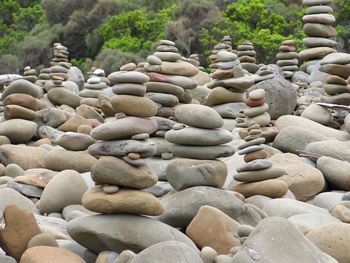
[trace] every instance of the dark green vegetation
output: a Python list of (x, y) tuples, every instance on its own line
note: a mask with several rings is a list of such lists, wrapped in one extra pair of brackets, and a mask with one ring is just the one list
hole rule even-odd
[[(86, 71), (92, 66), (102, 67), (108, 71), (117, 70), (119, 66), (127, 62), (136, 61), (142, 61), (151, 51), (157, 41), (164, 38), (176, 41), (177, 45), (183, 54), (187, 56), (193, 53), (201, 54), (204, 65), (211, 49), (224, 35), (231, 35), (234, 46), (247, 39), (254, 43), (259, 54), (258, 61), (266, 63), (274, 61), (274, 56), (281, 41), (285, 39), (295, 38), (301, 49), (303, 36), (301, 18), (303, 14), (300, 0), (165, 0), (2, 0), (0, 7), (0, 74), (20, 72), (26, 64), (35, 67), (42, 65), (47, 65), (51, 55), (52, 43), (60, 42), (69, 48), (72, 63)], [(339, 36), (340, 49), (349, 52), (350, 48), (350, 0), (334, 0), (334, 6)]]

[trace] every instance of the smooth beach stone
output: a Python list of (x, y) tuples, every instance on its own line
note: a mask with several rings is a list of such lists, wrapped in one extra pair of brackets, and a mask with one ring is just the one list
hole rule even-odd
[(207, 146), (213, 146), (227, 143), (233, 140), (233, 136), (232, 133), (224, 129), (204, 129), (188, 127), (178, 130), (171, 130), (165, 133), (165, 139), (170, 142), (176, 144), (184, 145)]
[(331, 75), (335, 75), (343, 78), (346, 79), (350, 76), (350, 65), (329, 64), (325, 64), (320, 67), (320, 71), (323, 72), (327, 73)]
[(350, 93), (342, 93), (344, 94), (340, 94), (332, 96), (325, 96), (321, 97), (321, 101), (322, 103), (326, 103), (342, 105), (350, 105)]
[(320, 37), (307, 37), (303, 39), (303, 41), (304, 45), (309, 48), (313, 48), (322, 46), (326, 47), (335, 48), (337, 47), (337, 42), (331, 39)]
[(31, 120), (35, 120), (38, 116), (38, 114), (34, 111), (21, 106), (15, 105), (7, 105), (9, 106), (5, 106), (3, 110), (5, 119), (7, 120), (12, 119), (16, 119), (16, 118), (20, 119)]
[(283, 168), (274, 166), (275, 167), (272, 167), (260, 170), (248, 171), (236, 173), (233, 177), (236, 181), (241, 182), (247, 182), (245, 183), (256, 182), (271, 179), (275, 179), (279, 177), (280, 177), (286, 173)]
[(42, 89), (39, 86), (32, 83), (28, 81), (23, 79), (19, 79), (19, 80), (14, 81), (2, 92), (1, 96), (1, 100), (3, 100), (8, 96), (15, 93), (26, 94), (31, 96), (35, 98), (39, 98), (42, 97), (43, 93)]
[(80, 95), (81, 99), (86, 98), (98, 98), (98, 96), (103, 94), (105, 93), (101, 90), (97, 90), (85, 89), (79, 92), (79, 97)]
[(118, 72), (114, 72), (109, 75), (108, 78), (111, 83), (112, 86), (118, 83), (137, 83), (141, 84), (146, 82), (149, 81), (149, 77), (145, 74), (140, 72), (134, 71), (129, 72), (125, 71), (120, 71)]
[(345, 161), (339, 160), (331, 157), (323, 156), (317, 160), (317, 167), (323, 174), (326, 179), (332, 186), (336, 187), (336, 189), (349, 191), (350, 189), (349, 181), (350, 179), (350, 172), (349, 174), (350, 163)]
[(80, 104), (81, 97), (76, 94), (66, 89), (62, 88), (52, 88), (54, 89), (50, 89), (48, 93), (48, 97), (54, 104), (61, 105), (65, 104), (74, 108), (78, 107)]
[(302, 21), (305, 23), (314, 23), (325, 24), (327, 25), (335, 23), (336, 19), (335, 18), (332, 14), (311, 14), (303, 16)]
[(155, 216), (162, 214), (164, 210), (163, 206), (161, 204), (156, 197), (146, 192), (130, 189), (120, 189), (117, 193), (113, 194), (107, 194), (97, 187), (95, 187), (86, 192), (82, 198), (82, 203), (84, 207), (91, 211), (105, 214), (116, 213), (139, 214)]
[(241, 150), (251, 146), (257, 145), (261, 145), (261, 144), (265, 143), (266, 139), (262, 137), (263, 138), (259, 138), (249, 141), (250, 142), (245, 142), (237, 147), (239, 148), (237, 149)]
[(48, 151), (42, 148), (29, 146), (19, 145), (7, 144), (0, 146), (0, 160), (2, 164), (7, 165), (13, 163), (18, 165), (25, 170), (33, 168), (44, 168), (45, 166), (44, 160), (46, 155), (47, 155)]
[(276, 120), (275, 125), (277, 129), (281, 131), (282, 130), (287, 127), (292, 126), (296, 126), (306, 128), (312, 130), (321, 134), (328, 137), (343, 141), (348, 140), (350, 139), (350, 135), (345, 132), (341, 131), (328, 127), (322, 125), (318, 123), (308, 119), (297, 116), (285, 115), (286, 116), (282, 116)]
[(0, 261), (3, 263), (17, 263), (17, 261), (12, 257), (4, 255), (0, 255)]
[(213, 129), (222, 127), (224, 123), (220, 115), (214, 110), (207, 106), (201, 105), (190, 104), (186, 105), (181, 105), (175, 108), (175, 118), (181, 123), (191, 126), (199, 128), (209, 129)]
[(299, 54), (296, 52), (279, 52), (278, 54), (277, 52), (276, 59), (281, 60), (294, 59), (299, 58)]
[(0, 237), (1, 239), (0, 244), (2, 249), (9, 255), (13, 257), (18, 261), (27, 247), (27, 244), (33, 236), (40, 234), (40, 230), (35, 220), (34, 216), (31, 212), (21, 208), (15, 205), (10, 205), (5, 208), (4, 213), (4, 223), (6, 224), (0, 232)]
[(35, 236), (28, 242), (28, 243), (27, 247), (29, 248), (39, 246), (45, 246), (54, 247), (58, 247), (58, 244), (54, 238), (54, 237), (48, 234), (39, 234)]
[(165, 212), (161, 216), (155, 217), (160, 221), (175, 227), (184, 227), (188, 226), (197, 213), (200, 208), (204, 205), (212, 206), (220, 210), (235, 220), (240, 223), (255, 226), (261, 219), (260, 215), (252, 208), (244, 203), (231, 191), (222, 190), (211, 187), (202, 186), (199, 186), (186, 189), (164, 197), (160, 200), (165, 208)]
[(264, 205), (263, 210), (264, 211), (271, 217), (281, 217), (288, 218), (295, 215), (306, 214), (324, 214), (329, 215), (329, 212), (325, 209), (318, 207), (314, 205), (295, 200), (291, 199), (283, 198), (277, 198), (269, 201)]
[(20, 261), (20, 263), (41, 263), (52, 262), (63, 263), (67, 262), (74, 263), (86, 263), (86, 261), (84, 260), (76, 254), (68, 250), (60, 248), (47, 246), (35, 246), (37, 247), (28, 248), (24, 253)]
[(223, 80), (217, 80), (209, 83), (207, 87), (212, 88), (220, 86), (228, 88), (232, 88), (238, 91), (243, 92), (252, 86), (253, 86), (254, 82), (254, 79), (250, 76), (243, 76), (245, 77), (235, 78), (231, 78)]
[(252, 123), (254, 123), (258, 124), (263, 127), (267, 126), (270, 123), (271, 119), (270, 115), (266, 112), (265, 112), (261, 114), (253, 117), (250, 117), (246, 118), (245, 122), (248, 126)]
[(268, 217), (262, 221), (252, 232), (238, 251), (233, 257), (231, 263), (252, 263), (256, 262), (267, 263), (279, 263), (277, 262), (292, 263), (298, 262), (311, 263), (317, 262), (324, 263), (333, 263), (337, 262), (333, 260), (319, 249), (300, 232), (295, 225), (286, 219), (274, 217)]
[(264, 98), (265, 96), (265, 90), (261, 89), (256, 89), (258, 90), (254, 90), (249, 93), (249, 98), (253, 99), (254, 100), (259, 100)]
[(185, 76), (188, 77), (192, 77), (198, 74), (199, 70), (198, 68), (190, 63), (184, 61), (180, 61), (172, 62), (163, 61), (161, 65), (145, 65), (145, 70), (162, 74), (177, 75)]
[(285, 66), (298, 65), (299, 63), (298, 59), (293, 59), (289, 60), (278, 60), (276, 64), (281, 67)]
[(250, 171), (261, 170), (269, 168), (272, 166), (272, 162), (268, 160), (256, 160), (245, 164), (244, 165), (237, 168), (237, 172), (243, 172)]
[(336, 95), (344, 93), (350, 93), (350, 87), (346, 85), (341, 85), (329, 84), (325, 84), (324, 87), (325, 90), (328, 95), (333, 96), (331, 95)]
[(149, 119), (129, 116), (127, 117), (113, 120), (102, 124), (93, 129), (90, 134), (94, 139), (99, 140), (114, 140), (131, 138), (132, 136), (143, 133), (152, 134), (157, 130), (157, 124), (155, 120)]
[(56, 108), (48, 108), (50, 109), (45, 109), (38, 111), (37, 111), (39, 119), (35, 122), (40, 126), (50, 126), (54, 128), (56, 128), (65, 122), (68, 118), (64, 111)]
[(177, 85), (169, 83), (157, 82), (153, 82), (151, 81), (146, 83), (147, 91), (148, 92), (163, 93), (172, 94), (178, 96), (179, 96), (183, 95), (184, 91), (185, 90), (181, 87)]
[(186, 262), (197, 263), (203, 263), (203, 262), (197, 251), (193, 249), (187, 245), (181, 242), (177, 241), (167, 241), (165, 242), (158, 243), (147, 248), (133, 258), (129, 263), (161, 263), (165, 262), (170, 263)]
[(46, 213), (61, 212), (66, 206), (74, 204), (81, 204), (81, 199), (83, 195), (88, 189), (88, 187), (85, 182), (82, 176), (77, 172), (73, 170), (65, 170), (55, 175), (53, 179), (48, 183), (44, 190), (39, 203), (38, 206), (41, 213)]
[(22, 93), (14, 93), (9, 95), (2, 101), (3, 106), (14, 105), (22, 106), (23, 107), (36, 111), (44, 107), (44, 103), (42, 102), (38, 99), (30, 95)]
[(184, 159), (175, 159), (168, 164), (166, 170), (166, 177), (168, 182), (173, 186), (175, 190), (179, 191), (193, 186), (210, 186), (220, 188), (224, 185), (228, 171), (226, 165), (222, 162), (218, 160), (206, 160)]
[(240, 92), (233, 92), (225, 88), (221, 87), (215, 87), (215, 88), (211, 90), (207, 97), (205, 99), (205, 104), (208, 105), (213, 106), (227, 103), (236, 102), (243, 102), (245, 99), (245, 94)]
[(350, 226), (348, 224), (340, 223), (329, 223), (317, 227), (317, 228), (311, 230), (306, 236), (309, 240), (319, 247), (319, 249), (331, 256), (339, 262), (346, 263), (350, 255), (348, 247), (349, 238), (348, 234), (350, 230)]
[(187, 89), (191, 90), (197, 87), (197, 85), (196, 81), (190, 78), (184, 76), (174, 75), (165, 75), (154, 72), (147, 72), (146, 74), (150, 77), (150, 81), (153, 82), (160, 82), (173, 84), (177, 86), (184, 88), (182, 89)]
[(333, 2), (330, 0), (304, 0), (302, 1), (303, 5), (309, 6), (324, 5), (329, 5)]
[(150, 218), (137, 215), (119, 214), (113, 214), (109, 215), (99, 215), (84, 217), (68, 222), (68, 232), (71, 237), (80, 244), (92, 251), (96, 253), (103, 251), (113, 251), (120, 253), (125, 250), (131, 250), (137, 253), (155, 244), (165, 241), (171, 241), (173, 240), (182, 242), (188, 245), (197, 251), (195, 244), (184, 234), (178, 230), (157, 220)]
[(265, 149), (262, 147), (264, 146), (258, 145), (252, 144), (254, 145), (249, 146), (239, 150), (237, 153), (239, 155), (243, 155), (258, 151)]
[(327, 78), (326, 83), (329, 84), (345, 85), (347, 85), (348, 84), (347, 80), (344, 79), (338, 76), (334, 75), (329, 75)]
[(301, 117), (303, 117), (312, 120), (321, 124), (326, 125), (332, 120), (332, 116), (330, 111), (328, 109), (316, 104), (312, 104), (305, 109), (301, 115)]
[(305, 235), (312, 230), (318, 227), (319, 226), (331, 223), (340, 223), (340, 220), (330, 215), (324, 214), (301, 214), (293, 216), (292, 216), (287, 219), (290, 221), (300, 229)]
[(11, 188), (28, 197), (35, 197), (40, 198), (42, 194), (42, 189), (38, 187), (30, 185), (19, 183), (13, 181), (10, 181), (5, 185), (9, 188)]
[(174, 46), (170, 45), (162, 44), (156, 47), (156, 51), (163, 52), (171, 52), (178, 53), (178, 49)]
[(97, 159), (91, 155), (85, 152), (78, 152), (66, 150), (56, 149), (48, 152), (44, 159), (45, 167), (56, 171), (73, 170), (81, 173), (90, 171), (93, 164), (95, 163)]
[(289, 189), (294, 195), (297, 200), (306, 201), (310, 199), (323, 190), (325, 184), (325, 180), (322, 174), (319, 170), (304, 162), (296, 155), (289, 153), (279, 154), (273, 155), (270, 159), (274, 164), (283, 167), (286, 173), (278, 179), (287, 183)]
[(236, 103), (227, 103), (219, 105), (213, 106), (212, 108), (219, 113), (220, 116), (225, 119), (235, 119), (240, 111), (245, 109), (248, 107), (244, 104), (246, 103), (238, 102)]
[(149, 55), (147, 58), (147, 63), (151, 64), (152, 65), (161, 65), (162, 61), (160, 58), (154, 55)]
[(338, 36), (337, 35), (337, 33), (334, 27), (331, 26), (318, 23), (307, 23), (303, 25), (303, 30), (306, 35), (312, 37), (324, 37), (329, 38)]
[(142, 189), (147, 188), (152, 186), (156, 183), (158, 178), (150, 168), (146, 165), (144, 165), (137, 167), (130, 165), (121, 159), (110, 156), (105, 156), (96, 161), (91, 170), (91, 176), (94, 181), (98, 184), (108, 184), (124, 186), (136, 189)]
[[(174, 62), (178, 61), (181, 57), (181, 54), (174, 52), (155, 52), (153, 55), (157, 57), (162, 61)], [(159, 65), (161, 65), (160, 63)]]
[(234, 154), (235, 150), (233, 146), (226, 144), (222, 145), (210, 146), (192, 146), (176, 145), (172, 145), (171, 149), (174, 155), (177, 156), (185, 158), (201, 159), (206, 160), (206, 159), (211, 160), (223, 157), (228, 157)]
[(45, 139), (49, 139), (50, 143), (53, 142), (55, 142), (60, 136), (64, 135), (64, 132), (58, 130), (49, 126), (42, 126), (38, 128), (37, 132), (37, 136), (40, 138)]
[(198, 211), (198, 212), (189, 225), (186, 230), (186, 233), (201, 249), (205, 247), (210, 247), (214, 249), (220, 254), (228, 254), (231, 248), (235, 246), (239, 246), (240, 242), (237, 235), (237, 231), (240, 226), (240, 224), (234, 220), (218, 209), (213, 207), (204, 205)]
[(323, 58), (320, 62), (321, 65), (330, 64), (338, 64), (343, 65), (350, 64), (350, 54), (344, 53), (333, 53), (335, 54), (331, 54)]
[(39, 210), (38, 209), (33, 202), (15, 190), (11, 188), (5, 187), (1, 188), (0, 189), (0, 218), (2, 218), (5, 208), (11, 205), (14, 205), (22, 209), (24, 209), (30, 212), (35, 214), (39, 214)]
[(307, 128), (295, 126), (289, 126), (279, 131), (273, 142), (273, 147), (274, 147), (284, 152), (289, 152), (297, 154), (300, 151), (304, 151), (308, 144), (312, 142), (329, 140), (329, 138), (313, 130)]
[(335, 53), (336, 51), (335, 49), (328, 47), (315, 47), (311, 48), (305, 49), (299, 53), (299, 57), (301, 61), (307, 61), (321, 59), (326, 56), (332, 53)]
[(84, 89), (97, 90), (102, 90), (107, 88), (107, 84), (103, 82), (99, 82), (101, 83), (85, 83), (84, 85)]
[(86, 150), (89, 146), (95, 142), (95, 140), (89, 135), (88, 135), (81, 133), (70, 132), (66, 132), (58, 137), (55, 141), (56, 144), (68, 150), (77, 151), (81, 151)]
[(91, 145), (88, 149), (89, 153), (95, 156), (107, 156), (124, 157), (131, 153), (139, 153), (141, 158), (146, 158), (151, 157), (157, 153), (156, 145), (152, 142), (148, 140), (139, 141), (141, 140), (117, 140), (115, 141), (105, 141), (96, 143)]
[(350, 149), (349, 147), (350, 145), (348, 141), (328, 140), (326, 141), (312, 142), (306, 147), (305, 151), (315, 154), (323, 156), (326, 156), (345, 161), (350, 162)]
[(27, 120), (19, 119), (10, 119), (12, 120), (7, 120), (0, 123), (0, 134), (9, 138), (11, 142), (15, 144), (28, 142), (34, 135), (38, 127), (36, 123)]
[(146, 97), (152, 100), (152, 101), (165, 107), (173, 107), (179, 104), (179, 99), (175, 95), (162, 93), (156, 93), (148, 92), (146, 95)]
[(244, 115), (245, 115), (250, 118), (251, 118), (264, 114), (269, 108), (268, 104), (265, 103), (261, 106), (248, 108), (244, 110)]
[(230, 52), (223, 50), (224, 51), (220, 51), (217, 53), (217, 57), (219, 61), (224, 62), (229, 61), (233, 61), (237, 59), (238, 57), (237, 55), (231, 52)]
[(332, 7), (328, 6), (317, 5), (315, 6), (311, 6), (306, 9), (306, 14), (332, 14), (334, 10), (333, 9)]
[(240, 193), (246, 197), (244, 198), (248, 198), (252, 196), (259, 195), (267, 196), (273, 198), (278, 198), (282, 197), (287, 193), (288, 189), (288, 185), (284, 182), (278, 179), (267, 179), (269, 180), (258, 181), (260, 182), (240, 183), (236, 184), (229, 189), (231, 190)]
[(142, 84), (130, 83), (118, 83), (120, 84), (115, 84), (112, 88), (113, 93), (117, 94), (118, 95), (131, 95), (143, 97), (146, 93), (146, 85)]
[(117, 95), (119, 96), (114, 96), (110, 101), (115, 112), (122, 112), (128, 115), (139, 117), (150, 117), (156, 115), (157, 111), (157, 107), (155, 103), (151, 100), (148, 98), (144, 97), (140, 97), (128, 95)]
[(137, 67), (137, 66), (136, 64), (131, 62), (132, 63), (128, 63), (120, 67), (120, 71), (135, 71)]

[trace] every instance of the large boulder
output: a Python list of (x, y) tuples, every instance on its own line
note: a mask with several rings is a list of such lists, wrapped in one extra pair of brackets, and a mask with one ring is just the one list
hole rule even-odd
[(269, 65), (268, 67), (274, 74), (274, 78), (263, 81), (256, 84), (247, 90), (248, 94), (252, 91), (258, 89), (264, 89), (266, 93), (266, 102), (269, 106), (268, 112), (272, 119), (276, 120), (278, 118), (283, 115), (291, 114), (295, 108), (297, 104), (297, 93), (295, 89), (290, 82), (284, 79), (282, 70), (278, 66), (274, 65)]

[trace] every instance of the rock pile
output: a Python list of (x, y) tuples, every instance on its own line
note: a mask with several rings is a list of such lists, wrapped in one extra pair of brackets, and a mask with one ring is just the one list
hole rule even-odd
[(299, 63), (298, 58), (299, 56), (297, 52), (296, 53), (295, 41), (291, 40), (287, 40), (282, 42), (279, 48), (279, 52), (276, 56), (277, 60), (276, 64), (282, 68), (285, 78), (290, 79), (291, 79), (296, 71), (298, 71), (298, 65)]
[(242, 67), (251, 73), (255, 73), (259, 68), (257, 64), (256, 63), (256, 51), (255, 51), (253, 43), (249, 41), (245, 41), (241, 46), (240, 44), (237, 48), (238, 52), (238, 57), (241, 63)]
[(337, 52), (336, 50), (337, 44), (334, 39), (337, 35), (336, 29), (332, 26), (335, 22), (335, 18), (332, 14), (333, 10), (331, 6), (332, 0), (317, 1), (311, 0), (303, 0), (303, 4), (307, 7), (306, 14), (302, 19), (304, 23), (303, 30), (307, 37), (303, 41), (306, 49), (300, 52), (300, 58), (301, 62), (308, 62), (308, 64), (314, 64), (323, 58), (328, 54)]
[(50, 64), (51, 66), (55, 66), (58, 65), (63, 62), (66, 63), (68, 63), (69, 62), (68, 57), (69, 57), (69, 53), (67, 47), (64, 46), (60, 43), (54, 43), (54, 56), (51, 61)]
[(145, 71), (151, 80), (146, 83), (147, 88), (147, 92), (146, 96), (159, 105), (157, 116), (165, 117), (166, 118), (174, 116), (174, 107), (181, 103), (190, 103), (192, 100), (192, 96), (187, 91), (195, 88), (197, 85), (195, 81), (191, 77), (195, 76), (199, 71), (197, 67), (185, 61), (181, 60), (181, 55), (179, 54), (174, 42), (167, 40), (161, 40), (160, 45), (156, 47), (156, 52), (147, 58), (147, 63), (145, 66)]
[(79, 96), (85, 98), (99, 98), (97, 97), (101, 94), (104, 94), (104, 89), (108, 88), (107, 87), (107, 84), (100, 79), (102, 78), (95, 76), (91, 77), (90, 77), (84, 85), (82, 90), (79, 92)]
[(319, 71), (329, 74), (326, 81), (324, 88), (326, 92), (329, 96), (323, 96), (321, 99), (322, 102), (336, 104), (346, 105), (350, 105), (350, 88), (349, 84), (350, 70), (350, 54), (344, 53), (333, 53), (335, 54), (330, 54), (322, 59), (320, 62), (321, 66)]
[(37, 72), (34, 68), (33, 70), (30, 66), (28, 66), (24, 68), (24, 72), (23, 76), (24, 75), (23, 79), (25, 79), (33, 83), (35, 83), (37, 80), (38, 79)]
[[(216, 159), (231, 156), (234, 152), (234, 148), (226, 144), (233, 140), (232, 133), (222, 128), (224, 123), (220, 115), (215, 111), (209, 107), (201, 105), (196, 105), (182, 105), (177, 107), (175, 111), (176, 120), (183, 124), (176, 124), (171, 131), (166, 132), (165, 137), (168, 142), (173, 143), (172, 150), (175, 156), (181, 157), (170, 162), (166, 171), (166, 176), (169, 183), (178, 191), (191, 187), (198, 186), (208, 186), (221, 188), (226, 180), (227, 173), (227, 169), (224, 163)], [(203, 174), (204, 170), (209, 172), (205, 175)]]
[(236, 52), (232, 49), (232, 41), (230, 37), (228, 36), (224, 36), (224, 37), (219, 43), (214, 46), (210, 56), (209, 58), (211, 62), (212, 63), (208, 66), (213, 70), (214, 70), (218, 68), (217, 64), (215, 64), (219, 61), (218, 58), (217, 54), (221, 51), (226, 51), (234, 53)]
[(247, 129), (248, 133), (244, 140), (246, 141), (238, 147), (239, 151), (238, 152), (239, 155), (244, 155), (244, 161), (247, 163), (237, 168), (237, 172), (234, 176), (234, 180), (240, 182), (233, 185), (231, 189), (244, 195), (246, 198), (257, 195), (267, 196), (273, 198), (279, 198), (285, 195), (288, 190), (288, 185), (284, 182), (277, 179), (285, 174), (285, 171), (281, 168), (274, 166), (272, 161), (266, 159), (268, 154), (262, 145), (266, 140), (261, 135), (262, 132), (259, 124), (251, 123)]

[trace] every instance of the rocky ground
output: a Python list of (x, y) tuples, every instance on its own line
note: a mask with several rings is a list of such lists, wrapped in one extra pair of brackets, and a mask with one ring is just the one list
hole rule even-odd
[[(80, 70), (69, 63), (67, 48), (58, 43), (54, 44), (54, 57), (49, 68), (37, 70), (26, 67), (23, 76), (13, 75), (0, 76), (0, 82), (4, 87), (1, 94), (2, 111), (0, 127), (0, 212), (3, 224), (0, 233), (0, 263), (84, 263), (159, 263), (163, 262), (210, 263), (242, 263), (349, 262), (350, 254), (350, 141), (350, 55), (333, 51), (333, 42), (325, 36), (315, 36), (319, 27), (333, 23), (333, 18), (317, 13), (332, 13), (325, 5), (329, 0), (305, 0), (309, 13), (304, 20), (309, 37), (305, 40), (310, 47), (299, 56), (292, 41), (283, 41), (277, 56), (277, 65), (256, 64), (254, 45), (247, 40), (234, 51), (227, 36), (213, 48), (211, 74), (204, 73), (199, 65), (197, 54), (188, 59), (181, 56), (172, 41), (162, 40), (154, 53), (144, 63), (124, 65), (121, 69), (106, 76), (103, 69), (93, 69), (85, 79)], [(299, 72), (299, 58), (308, 65)]]

